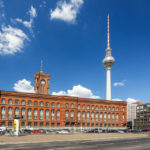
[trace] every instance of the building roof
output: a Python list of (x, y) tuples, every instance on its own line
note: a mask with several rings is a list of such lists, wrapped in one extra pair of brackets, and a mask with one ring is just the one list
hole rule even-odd
[(82, 102), (86, 103), (84, 102), (90, 103), (88, 102), (93, 103), (97, 103), (112, 104), (118, 104), (125, 105), (128, 103), (125, 101), (112, 101), (108, 100), (96, 99), (86, 98), (82, 98), (70, 96), (62, 96), (42, 94), (28, 93), (9, 91), (4, 91), (0, 90), (0, 97), (4, 96), (7, 97), (11, 97), (26, 98), (32, 98), (45, 100), (49, 99), (50, 100), (59, 100), (64, 101), (62, 100), (69, 101), (75, 101)]

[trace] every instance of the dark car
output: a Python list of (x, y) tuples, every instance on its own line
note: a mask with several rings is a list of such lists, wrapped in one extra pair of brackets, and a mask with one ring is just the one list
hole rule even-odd
[(28, 134), (32, 133), (32, 130), (28, 129), (26, 129), (22, 132), (24, 133), (28, 133)]

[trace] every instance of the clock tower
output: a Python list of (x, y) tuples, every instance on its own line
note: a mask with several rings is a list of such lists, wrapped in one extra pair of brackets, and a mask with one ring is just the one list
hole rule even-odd
[(49, 82), (50, 78), (50, 74), (47, 74), (43, 72), (43, 65), (41, 61), (41, 71), (40, 72), (36, 72), (35, 77), (34, 75), (34, 80), (35, 84), (34, 89), (35, 93), (40, 94), (49, 94), (49, 89), (50, 87)]

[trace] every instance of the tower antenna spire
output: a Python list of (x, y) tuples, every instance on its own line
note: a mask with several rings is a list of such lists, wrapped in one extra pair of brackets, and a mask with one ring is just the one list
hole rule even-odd
[(109, 40), (110, 42), (109, 31), (109, 14), (108, 12), (107, 19), (107, 46), (108, 50), (110, 47), (110, 43)]
[(43, 61), (41, 59), (41, 68), (40, 72), (43, 73)]

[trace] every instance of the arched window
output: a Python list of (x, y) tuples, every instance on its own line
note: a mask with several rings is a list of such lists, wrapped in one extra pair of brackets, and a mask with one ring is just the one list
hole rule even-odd
[(104, 107), (100, 106), (100, 110), (103, 110), (103, 108)]
[(60, 110), (57, 110), (57, 120), (60, 120)]
[(49, 103), (47, 101), (46, 103), (46, 107), (49, 107)]
[(60, 103), (57, 103), (57, 108), (60, 108)]
[(110, 121), (111, 115), (111, 113), (108, 113), (108, 121)]
[(55, 120), (55, 112), (53, 108), (51, 111), (51, 120)]
[(105, 106), (104, 110), (107, 110), (107, 107)]
[(12, 108), (10, 106), (8, 109), (8, 117), (9, 119), (12, 118)]
[(104, 114), (104, 121), (106, 121), (107, 115), (106, 111)]
[(80, 104), (78, 104), (78, 109), (80, 109)]
[(36, 109), (34, 109), (34, 119), (37, 119), (38, 115), (38, 110)]
[(15, 108), (15, 117), (19, 117), (19, 108)]
[(43, 106), (43, 102), (40, 102), (40, 106)]
[(23, 105), (25, 105), (25, 101), (23, 99), (22, 104)]
[(125, 119), (125, 114), (123, 114), (123, 122)]
[(51, 104), (52, 107), (55, 107), (55, 103), (53, 101)]
[(118, 112), (116, 115), (116, 121), (118, 121), (119, 115), (118, 117)]
[(83, 111), (82, 114), (82, 119), (84, 122), (85, 118), (85, 111)]
[(74, 120), (74, 111), (71, 111), (71, 120)]
[(28, 110), (28, 119), (31, 119), (32, 113), (30, 107)]
[(1, 117), (3, 120), (6, 116), (5, 117), (6, 111), (5, 107), (1, 107)]
[(82, 109), (85, 109), (85, 105), (82, 105)]
[(67, 103), (65, 105), (67, 109), (69, 106), (69, 104)]
[(89, 121), (90, 114), (91, 113), (87, 112), (87, 121)]
[(111, 108), (110, 105), (108, 109), (110, 112)]
[(104, 113), (100, 112), (100, 121), (104, 120), (103, 119), (103, 114)]
[(45, 113), (46, 113), (46, 120), (49, 120), (49, 110), (47, 109)]
[(80, 112), (79, 110), (77, 114), (78, 120), (80, 120)]
[(31, 100), (28, 101), (28, 106), (31, 106)]
[(40, 119), (43, 119), (44, 114), (43, 109), (40, 109)]
[(113, 106), (112, 111), (114, 111), (115, 110)]
[(12, 100), (10, 98), (8, 101), (9, 106), (10, 105), (12, 105)]
[(71, 108), (74, 108), (74, 104), (71, 104)]
[(37, 106), (37, 101), (34, 101), (34, 106)]
[(114, 121), (114, 113), (112, 113), (112, 121)]
[(21, 114), (23, 119), (25, 118), (25, 108), (22, 108), (21, 110)]
[(94, 118), (94, 112), (92, 112), (91, 115), (91, 119), (93, 122)]
[(91, 108), (93, 111), (94, 107), (93, 104)]
[(116, 107), (116, 111), (118, 111), (118, 107)]
[(68, 120), (69, 118), (68, 119), (69, 115), (69, 111), (67, 111), (69, 110), (65, 111), (65, 120)]
[(98, 110), (98, 106), (96, 106), (96, 110)]
[(98, 121), (98, 112), (96, 112), (96, 121)]
[(15, 100), (15, 104), (18, 105), (19, 104), (19, 100)]
[(91, 106), (87, 105), (87, 109), (90, 109), (90, 107)]
[(5, 104), (5, 99), (2, 99), (1, 102), (3, 104)]

